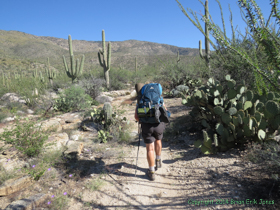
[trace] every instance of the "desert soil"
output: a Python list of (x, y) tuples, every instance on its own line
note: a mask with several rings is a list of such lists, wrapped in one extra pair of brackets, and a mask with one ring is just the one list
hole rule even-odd
[[(131, 131), (134, 135), (130, 144), (95, 144), (85, 143), (85, 151), (79, 159), (81, 164), (86, 161), (92, 165), (90, 172), (78, 179), (66, 177), (63, 174), (50, 183), (44, 183), (43, 179), (32, 185), (29, 190), (34, 193), (47, 193), (51, 196), (55, 188), (67, 193), (69, 200), (68, 206), (61, 209), (77, 210), (84, 209), (276, 209), (273, 204), (252, 204), (255, 202), (259, 203), (261, 199), (271, 201), (255, 185), (258, 181), (254, 176), (257, 166), (242, 160), (242, 155), (238, 150), (234, 150), (210, 156), (202, 155), (199, 149), (193, 147), (193, 143), (200, 136), (185, 131), (178, 134), (167, 135), (163, 136), (162, 161), (162, 167), (156, 173), (156, 181), (149, 181), (146, 175), (148, 165), (146, 157), (146, 149), (142, 139), (139, 150), (138, 163), (135, 177), (136, 160), (138, 148), (138, 126), (134, 119), (135, 104), (131, 105), (127, 97), (118, 97), (113, 102), (113, 106), (126, 110), (124, 114), (130, 121)], [(172, 114), (171, 119), (171, 124), (167, 125), (167, 130), (177, 120), (181, 120), (183, 126), (185, 117), (191, 109), (181, 104), (181, 99), (176, 98), (168, 99), (164, 101)], [(102, 185), (99, 189), (91, 190), (87, 187), (93, 180), (97, 180)], [(7, 205), (8, 199), (12, 200), (11, 197), (0, 198), (0, 203)], [(51, 209), (47, 204), (37, 209)], [(178, 131), (182, 128), (178, 124)], [(19, 197), (19, 194), (13, 196)]]

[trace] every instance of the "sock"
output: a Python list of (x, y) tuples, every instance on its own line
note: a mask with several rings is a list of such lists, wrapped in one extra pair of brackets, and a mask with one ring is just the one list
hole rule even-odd
[(161, 159), (161, 156), (156, 155), (156, 159), (158, 160)]
[(150, 172), (151, 171), (155, 171), (155, 167), (153, 166), (154, 167), (149, 167)]

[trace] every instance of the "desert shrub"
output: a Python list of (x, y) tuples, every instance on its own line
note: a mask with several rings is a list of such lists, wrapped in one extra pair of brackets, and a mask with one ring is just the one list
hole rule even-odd
[(272, 178), (278, 179), (280, 168), (280, 152), (279, 154), (280, 149), (280, 145), (275, 141), (269, 141), (262, 144), (254, 143), (255, 142), (252, 143), (247, 145), (247, 149), (243, 157), (244, 159), (257, 164), (262, 165), (265, 170), (266, 171), (270, 174)]
[(49, 205), (48, 207), (52, 209), (62, 210), (66, 208), (67, 207), (69, 202), (70, 202), (70, 200), (66, 194), (61, 193), (61, 194), (56, 195), (52, 201), (49, 201)]
[(206, 73), (207, 69), (204, 63), (198, 57), (194, 57), (191, 62), (184, 63), (182, 62), (177, 63), (173, 61), (169, 61), (168, 63), (164, 63), (164, 64), (161, 71), (158, 70), (157, 76), (153, 80), (160, 83), (166, 88), (170, 90), (180, 85), (184, 85), (191, 86), (188, 83), (189, 80), (199, 80), (203, 77), (205, 76), (205, 71)]
[(121, 112), (119, 111), (112, 113), (112, 117), (111, 118), (106, 120), (105, 117), (105, 113), (104, 109), (100, 108), (96, 109), (97, 108), (94, 108), (91, 113), (92, 120), (99, 125), (100, 130), (98, 134), (98, 136), (101, 142), (105, 143), (109, 140), (122, 141), (126, 141), (127, 139), (128, 127), (129, 121), (124, 117), (120, 117)]
[(4, 113), (0, 110), (0, 123), (6, 118), (8, 117), (8, 114)]
[[(211, 67), (211, 75), (222, 83), (225, 81), (224, 77), (228, 74), (232, 75), (232, 79), (236, 81), (240, 81), (245, 80), (245, 82), (250, 89), (256, 89), (256, 83), (255, 78), (254, 69), (251, 65), (240, 58), (240, 55), (238, 55), (234, 52), (230, 50), (225, 48), (218, 44), (217, 46), (219, 51), (218, 50), (216, 54), (214, 51), (211, 55), (210, 63)], [(254, 41), (247, 39), (242, 40), (235, 40), (234, 47), (241, 49), (245, 52), (251, 57), (257, 60), (260, 64), (262, 69), (267, 69), (267, 57), (264, 53), (264, 51), (260, 51), (255, 52), (256, 50), (254, 49), (255, 45)]]
[(5, 129), (5, 131), (0, 135), (0, 139), (4, 141), (7, 144), (12, 144), (13, 146), (24, 154), (30, 157), (35, 156), (37, 156), (41, 152), (43, 144), (48, 137), (44, 132), (41, 132), (40, 127), (35, 125), (35, 122), (28, 121), (26, 118), (25, 122), (21, 122), (18, 120), (16, 120), (15, 128), (13, 130), (9, 130)]
[(22, 103), (16, 102), (8, 102), (5, 107), (8, 109), (11, 114), (15, 114), (18, 112), (16, 111), (22, 110), (26, 110), (26, 109), (23, 105)]
[(0, 91), (0, 97), (1, 97), (6, 93), (7, 93), (6, 89), (4, 87), (3, 88), (1, 84)]
[(18, 171), (17, 173), (11, 173), (11, 171), (6, 171), (4, 167), (0, 164), (0, 185), (2, 185), (5, 181), (13, 178), (17, 176), (15, 175), (18, 175)]
[[(72, 83), (70, 78), (69, 78), (65, 72), (63, 72), (57, 76), (58, 77), (53, 80), (53, 86), (51, 87), (54, 91), (58, 91), (58, 89), (64, 89), (70, 86), (71, 86)], [(47, 78), (46, 77), (47, 81), (48, 86), (49, 84), (49, 82)]]
[(86, 109), (90, 107), (93, 100), (92, 99), (89, 95), (86, 94), (84, 89), (78, 86), (72, 85), (71, 87), (67, 89), (60, 93), (59, 94), (59, 98), (55, 100), (54, 109), (58, 111), (68, 112), (73, 111), (77, 111)]
[(99, 96), (102, 91), (102, 88), (105, 84), (105, 80), (100, 78), (96, 78), (91, 74), (92, 75), (88, 75), (88, 78), (84, 78), (79, 81), (79, 86), (81, 86), (85, 91), (85, 93), (89, 95), (93, 99), (94, 99), (98, 96)]
[(122, 69), (116, 69), (112, 68), (110, 71), (110, 89), (112, 90), (116, 90), (127, 89), (126, 84), (133, 80), (132, 79), (134, 72), (128, 70)]

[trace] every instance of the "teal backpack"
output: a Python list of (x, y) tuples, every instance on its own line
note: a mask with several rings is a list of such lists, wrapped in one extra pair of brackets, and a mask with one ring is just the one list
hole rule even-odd
[(161, 97), (162, 91), (162, 86), (158, 83), (151, 83), (143, 86), (141, 90), (140, 94), (138, 97), (139, 104), (137, 106), (137, 113), (139, 118), (139, 122), (142, 123), (148, 123), (152, 124), (156, 123), (160, 123), (160, 115), (161, 117), (160, 107), (162, 107), (163, 103), (163, 98)]

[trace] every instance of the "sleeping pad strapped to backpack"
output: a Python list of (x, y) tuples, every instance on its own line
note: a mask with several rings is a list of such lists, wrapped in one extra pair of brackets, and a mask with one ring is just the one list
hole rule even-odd
[(156, 83), (151, 83), (143, 86), (139, 97), (139, 103), (137, 108), (137, 112), (139, 119), (140, 123), (160, 123), (160, 119), (159, 119), (161, 114), (158, 107), (162, 107), (163, 103), (163, 99), (161, 96), (162, 92), (162, 88), (160, 84)]

